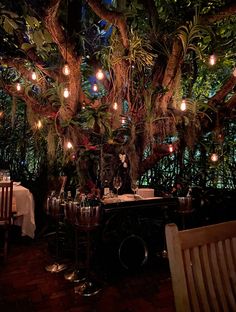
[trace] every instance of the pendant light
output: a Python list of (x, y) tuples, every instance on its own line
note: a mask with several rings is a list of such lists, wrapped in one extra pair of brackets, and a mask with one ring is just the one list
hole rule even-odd
[[(65, 76), (71, 75), (70, 74), (70, 69), (68, 64), (67, 63), (63, 66), (62, 71)], [(67, 52), (66, 53), (67, 55)]]
[(212, 162), (217, 162), (218, 160), (218, 154), (214, 152), (214, 154), (213, 152), (210, 158)]
[(169, 152), (172, 153), (174, 149), (173, 150), (173, 145), (171, 143), (169, 146)]
[(70, 75), (70, 70), (69, 66), (67, 62), (67, 58), (68, 42), (68, 0), (66, 2), (66, 12), (67, 10), (66, 17), (66, 48), (65, 63), (62, 69), (63, 74), (66, 76)]
[(104, 74), (102, 70), (100, 69), (99, 69), (96, 74), (96, 77), (98, 80), (102, 80), (104, 78)]
[(21, 84), (19, 83), (16, 84), (16, 89), (17, 91), (21, 91)]
[(31, 75), (32, 80), (36, 80), (37, 78), (36, 72), (34, 70)]
[(68, 98), (70, 94), (69, 89), (66, 87), (65, 86), (63, 93), (64, 98)]
[(183, 98), (181, 103), (180, 108), (181, 111), (185, 111), (186, 109), (186, 102), (185, 98)]
[(97, 92), (98, 91), (98, 87), (96, 83), (95, 83), (92, 88), (94, 92)]
[(37, 129), (41, 129), (42, 128), (42, 124), (41, 120), (38, 120), (37, 124), (36, 122), (36, 127)]
[(72, 143), (69, 141), (67, 143), (67, 149), (72, 149), (73, 147)]
[(117, 102), (114, 102), (113, 107), (114, 110), (117, 110), (118, 108), (118, 106)]
[(215, 54), (211, 54), (213, 55), (210, 55), (209, 60), (209, 64), (212, 66), (216, 64), (216, 58)]

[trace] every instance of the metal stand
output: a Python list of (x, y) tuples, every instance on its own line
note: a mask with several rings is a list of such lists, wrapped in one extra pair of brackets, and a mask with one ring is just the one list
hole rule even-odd
[(52, 213), (52, 217), (55, 219), (56, 223), (56, 261), (52, 264), (46, 266), (45, 269), (47, 271), (53, 273), (58, 273), (67, 269), (67, 265), (64, 263), (59, 263), (59, 243), (60, 239), (59, 234), (60, 222), (62, 218), (63, 220), (64, 215), (61, 210), (62, 210), (61, 207), (60, 199), (56, 198), (54, 198), (53, 202), (52, 200), (52, 205), (51, 209)]
[(80, 295), (85, 296), (92, 296), (97, 294), (101, 289), (101, 287), (97, 281), (92, 277), (91, 272), (91, 230), (93, 229), (89, 229), (85, 232), (87, 232), (87, 239), (86, 258), (86, 276), (82, 282), (77, 286), (74, 287), (74, 291)]
[(178, 212), (181, 217), (181, 224), (180, 226), (182, 230), (185, 230), (187, 228), (186, 223), (186, 218), (187, 216), (191, 216), (194, 211), (193, 207), (192, 206), (192, 198), (190, 197), (178, 197), (179, 204), (179, 208)]
[(79, 268), (78, 248), (78, 229), (77, 225), (74, 224), (75, 238), (75, 260), (74, 269), (71, 271), (67, 272), (64, 274), (64, 278), (69, 281), (77, 283), (82, 281), (85, 279), (85, 275)]
[(96, 206), (80, 207), (79, 224), (79, 231), (86, 232), (86, 238), (87, 242), (86, 249), (86, 276), (84, 280), (73, 288), (75, 292), (82, 296), (92, 296), (97, 294), (101, 290), (101, 286), (92, 275), (91, 268), (91, 243), (92, 245), (91, 233), (98, 228), (100, 215), (100, 210), (101, 206), (97, 204)]

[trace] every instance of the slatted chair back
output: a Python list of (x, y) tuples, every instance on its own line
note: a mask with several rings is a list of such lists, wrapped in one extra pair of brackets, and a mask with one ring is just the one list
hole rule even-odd
[(1, 182), (0, 185), (0, 224), (6, 225), (11, 223), (12, 214), (12, 210), (13, 190), (13, 181), (9, 181), (11, 182)]
[(175, 224), (167, 224), (165, 228), (167, 246), (173, 291), (174, 292), (176, 312), (211, 312), (223, 312), (236, 311), (236, 220), (192, 229), (179, 231)]

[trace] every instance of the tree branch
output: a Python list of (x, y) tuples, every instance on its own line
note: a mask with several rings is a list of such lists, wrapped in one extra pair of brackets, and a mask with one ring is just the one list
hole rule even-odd
[(151, 26), (154, 30), (155, 31), (157, 27), (159, 20), (159, 16), (156, 8), (155, 1), (153, 0), (142, 0), (142, 2), (144, 6), (147, 10), (150, 18), (150, 24)]
[[(26, 53), (25, 51), (26, 58), (32, 62), (34, 62), (34, 65), (42, 72), (47, 76), (52, 78), (55, 82), (57, 80), (58, 76), (58, 72), (45, 69), (44, 64), (41, 60), (36, 53), (35, 48), (28, 49)], [(24, 42), (24, 37), (22, 32), (17, 31), (16, 34), (17, 38), (19, 42), (19, 46), (21, 46)]]
[[(148, 170), (154, 167), (157, 162), (164, 157), (170, 154), (169, 148), (169, 144), (156, 144), (153, 149), (153, 153), (150, 156), (143, 160), (139, 169), (139, 174), (140, 176), (146, 172)], [(174, 142), (176, 143), (172, 143), (173, 149), (173, 151), (176, 151), (178, 148), (178, 142)]]
[(19, 92), (12, 86), (14, 85), (4, 85), (4, 89), (9, 95), (17, 97), (17, 98), (21, 98), (26, 104), (26, 105), (31, 107), (31, 108), (34, 112), (47, 117), (51, 117), (54, 116), (55, 112), (52, 108), (53, 107), (46, 105), (48, 106), (39, 105), (38, 101), (32, 97), (31, 97), (24, 92), (23, 91)]
[(100, 18), (105, 20), (114, 25), (119, 29), (121, 36), (122, 43), (125, 48), (129, 48), (129, 43), (127, 31), (126, 21), (124, 15), (120, 13), (107, 10), (101, 3), (100, 1), (94, 0), (87, 0), (87, 2), (91, 8)]
[(229, 93), (230, 92), (231, 92), (236, 84), (236, 76), (234, 76), (233, 73), (230, 77), (216, 94), (210, 99), (209, 104), (215, 106), (218, 104), (221, 104), (222, 102)]
[(47, 29), (51, 35), (54, 41), (57, 45), (59, 50), (63, 57), (70, 67), (71, 73), (68, 77), (68, 81), (64, 81), (70, 86), (70, 96), (67, 100), (65, 106), (61, 107), (61, 112), (60, 116), (64, 119), (68, 119), (76, 113), (78, 108), (78, 104), (83, 102), (82, 101), (86, 98), (82, 90), (80, 82), (81, 78), (80, 63), (81, 65), (81, 57), (78, 57), (75, 52), (74, 45), (69, 42), (67, 37), (60, 24), (57, 16), (61, 0), (51, 0), (50, 4), (45, 11), (44, 21)]
[(157, 107), (159, 105), (158, 109), (162, 111), (166, 111), (168, 103), (172, 96), (174, 91), (174, 88), (176, 80), (176, 75), (178, 72), (182, 63), (183, 55), (182, 50), (182, 46), (180, 41), (177, 37), (173, 42), (172, 52), (167, 63), (166, 69), (165, 70), (164, 77), (162, 82), (162, 86), (164, 90), (164, 94), (161, 98), (159, 103), (157, 103)]
[(200, 17), (200, 23), (203, 24), (212, 24), (223, 19), (230, 17), (236, 14), (236, 3), (234, 2), (235, 3), (230, 3), (226, 5), (223, 7), (219, 8), (219, 10), (213, 14), (212, 13), (212, 12), (209, 13)]

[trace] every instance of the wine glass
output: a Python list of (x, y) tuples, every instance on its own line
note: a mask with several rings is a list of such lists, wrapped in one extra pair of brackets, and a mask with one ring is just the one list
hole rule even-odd
[(122, 185), (122, 180), (120, 176), (115, 176), (113, 179), (113, 185), (116, 190), (116, 195), (118, 199), (118, 191)]
[(136, 194), (138, 190), (138, 181), (136, 180), (132, 180), (131, 183), (131, 188), (134, 193), (134, 198), (136, 198)]

